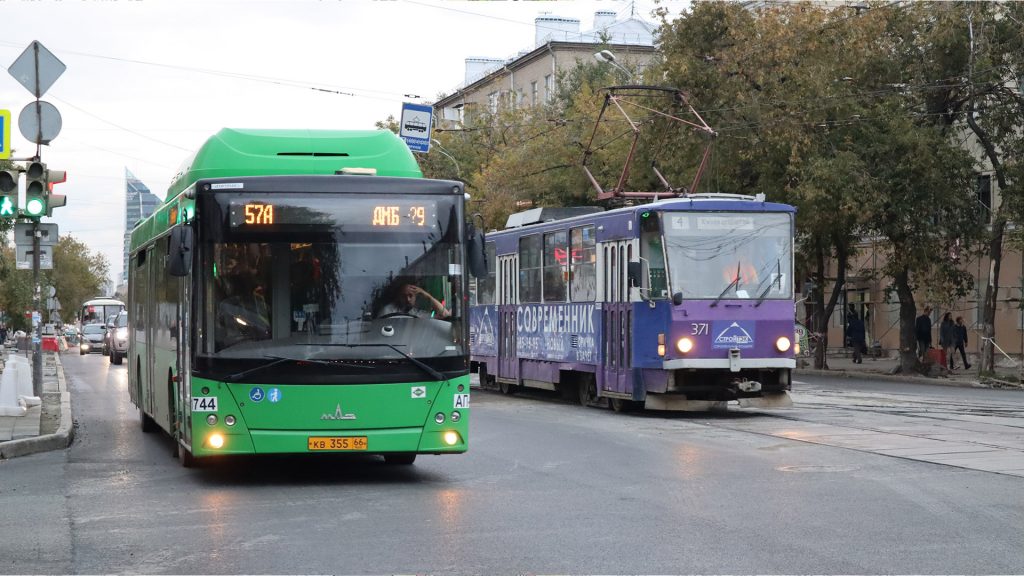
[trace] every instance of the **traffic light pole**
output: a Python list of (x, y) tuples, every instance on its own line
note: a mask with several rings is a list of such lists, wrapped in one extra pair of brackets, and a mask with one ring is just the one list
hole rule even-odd
[[(42, 365), (41, 342), (42, 332), (41, 293), (39, 280), (40, 262), (40, 233), (38, 220), (33, 220), (33, 288), (34, 292), (33, 311), (34, 334), (32, 339), (33, 345), (33, 363), (32, 370), (33, 396), (42, 398)], [(35, 322), (38, 314), (39, 321)]]

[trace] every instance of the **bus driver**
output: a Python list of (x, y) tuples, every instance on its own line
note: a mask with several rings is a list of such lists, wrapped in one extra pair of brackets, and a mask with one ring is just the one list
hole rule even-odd
[(429, 301), (436, 318), (445, 319), (450, 316), (450, 311), (446, 309), (442, 303), (432, 296), (429, 292), (409, 281), (398, 283), (391, 302), (382, 307), (378, 314), (381, 318), (393, 315), (408, 315), (420, 318), (430, 318), (432, 313), (416, 307), (418, 297), (422, 295)]

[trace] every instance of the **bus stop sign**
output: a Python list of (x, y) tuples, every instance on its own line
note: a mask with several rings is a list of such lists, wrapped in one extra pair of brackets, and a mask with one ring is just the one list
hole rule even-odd
[(413, 152), (429, 152), (432, 120), (432, 107), (427, 105), (421, 105), (409, 103), (403, 103), (400, 125), (399, 135)]

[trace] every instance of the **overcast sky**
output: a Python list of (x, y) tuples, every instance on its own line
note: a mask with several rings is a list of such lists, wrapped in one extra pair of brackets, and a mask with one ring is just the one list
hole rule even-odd
[[(42, 99), (56, 106), (62, 117), (62, 131), (41, 153), (50, 168), (68, 170), (68, 181), (57, 189), (68, 196), (68, 206), (53, 213), (62, 235), (70, 234), (108, 258), (113, 280), (121, 276), (126, 167), (161, 199), (182, 161), (221, 127), (371, 129), (375, 121), (400, 115), (402, 101), (434, 101), (440, 93), (450, 93), (462, 84), (466, 57), (507, 57), (534, 46), (534, 18), (544, 13), (579, 18), (584, 31), (592, 28), (594, 11), (615, 10), (624, 18), (632, 11), (654, 24), (655, 0), (550, 1), (324, 0), (0, 0), (0, 109), (11, 110), (13, 128), (11, 138), (16, 157), (32, 156), (36, 146), (22, 136), (17, 124), (21, 110), (34, 99), (6, 70), (34, 39), (39, 41), (68, 67)], [(675, 14), (689, 4), (683, 0), (661, 1)]]

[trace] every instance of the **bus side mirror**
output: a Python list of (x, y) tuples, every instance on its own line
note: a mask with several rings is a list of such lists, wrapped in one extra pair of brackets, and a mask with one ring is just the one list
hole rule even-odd
[(186, 276), (190, 274), (192, 261), (193, 233), (191, 226), (183, 225), (179, 225), (172, 228), (169, 239), (167, 270), (171, 276), (180, 277)]
[(479, 231), (471, 222), (467, 226), (467, 261), (470, 273), (475, 277), (479, 278), (483, 278), (487, 276), (487, 266), (485, 248), (485, 238), (483, 232)]
[(641, 279), (643, 274), (642, 262), (627, 262), (627, 276), (630, 287), (642, 287)]

